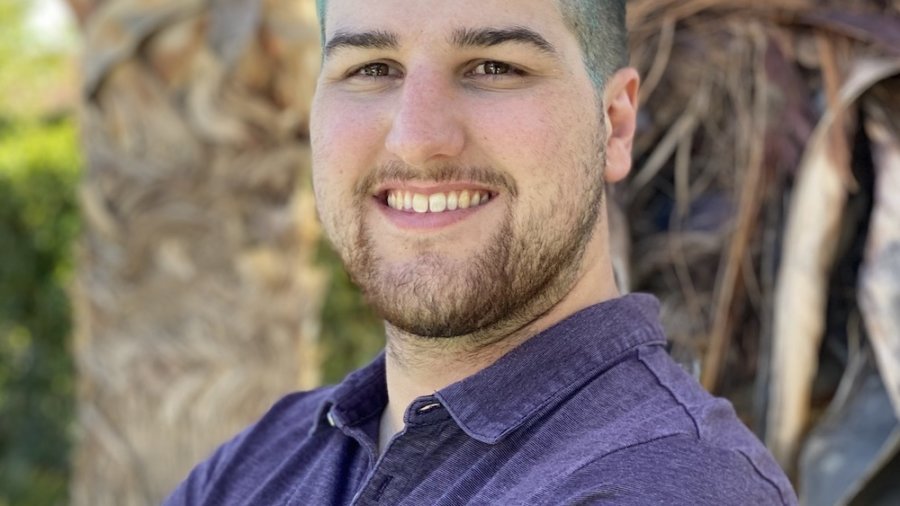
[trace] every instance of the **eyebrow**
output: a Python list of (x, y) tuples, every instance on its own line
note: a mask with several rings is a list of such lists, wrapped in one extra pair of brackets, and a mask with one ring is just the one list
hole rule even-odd
[(350, 32), (338, 31), (327, 43), (324, 48), (323, 52), (326, 57), (338, 49), (347, 48), (382, 49), (389, 49), (396, 50), (399, 46), (397, 35), (384, 31)]
[(478, 29), (463, 28), (455, 30), (451, 39), (452, 44), (461, 48), (468, 48), (489, 47), (511, 42), (532, 45), (543, 52), (553, 55), (558, 54), (553, 45), (538, 33), (525, 27), (516, 26), (507, 28), (495, 28), (491, 27)]
[[(490, 47), (508, 43), (521, 43), (533, 46), (545, 53), (552, 55), (558, 54), (555, 47), (545, 38), (530, 28), (518, 27), (500, 28), (489, 27), (477, 29), (461, 28), (454, 31), (450, 40), (453, 45), (460, 48), (469, 48)], [(396, 50), (400, 47), (397, 35), (391, 32), (376, 30), (377, 31), (353, 32), (338, 31), (324, 46), (323, 55), (327, 57), (337, 50), (347, 48), (374, 49), (385, 49)]]

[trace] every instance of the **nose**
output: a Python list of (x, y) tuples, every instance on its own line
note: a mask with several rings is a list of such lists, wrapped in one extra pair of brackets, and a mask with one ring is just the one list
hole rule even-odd
[(438, 73), (424, 71), (416, 75), (409, 73), (404, 79), (397, 106), (385, 144), (388, 151), (409, 165), (418, 166), (437, 160), (456, 157), (462, 152), (465, 141), (465, 135), (460, 116), (460, 104), (451, 84), (443, 81)]

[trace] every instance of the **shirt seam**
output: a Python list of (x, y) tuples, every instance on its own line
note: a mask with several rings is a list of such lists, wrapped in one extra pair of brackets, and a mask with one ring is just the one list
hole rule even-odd
[(777, 492), (783, 506), (786, 506), (790, 503), (786, 500), (783, 489), (763, 471), (758, 467), (756, 463), (747, 453), (740, 449), (733, 450), (743, 457), (753, 467), (757, 474), (770, 484)]
[(682, 400), (662, 379), (657, 372), (646, 362), (645, 357), (641, 357), (638, 353), (638, 358), (643, 366), (655, 377), (660, 386), (666, 390), (673, 399), (685, 413), (691, 421), (696, 433), (696, 439), (699, 443), (711, 448), (715, 448), (725, 450), (736, 453), (746, 459), (759, 477), (764, 481), (770, 484), (776, 491), (783, 505), (787, 505), (783, 492), (776, 482), (769, 477), (763, 470), (759, 468), (752, 458), (742, 450), (737, 448), (732, 449), (714, 446), (708, 443), (702, 436), (698, 421), (686, 404)]
[(677, 394), (672, 389), (647, 362), (644, 357), (638, 354), (638, 359), (643, 366), (652, 374), (661, 388), (663, 388), (682, 410), (691, 422), (695, 432), (695, 438), (698, 440), (703, 440), (699, 424), (692, 412)]

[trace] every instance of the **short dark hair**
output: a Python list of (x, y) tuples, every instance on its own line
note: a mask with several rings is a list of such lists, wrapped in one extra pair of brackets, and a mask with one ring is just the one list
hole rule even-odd
[(608, 77), (619, 69), (628, 65), (628, 36), (626, 24), (626, 0), (558, 0), (563, 18), (578, 41), (581, 47), (585, 66), (597, 92), (601, 92)]
[[(576, 37), (582, 49), (584, 64), (598, 94), (602, 91), (607, 78), (617, 70), (628, 64), (628, 50), (626, 20), (626, 0), (557, 0), (564, 20)], [(318, 17), (320, 21), (322, 41), (324, 45), (326, 0), (316, 0)]]

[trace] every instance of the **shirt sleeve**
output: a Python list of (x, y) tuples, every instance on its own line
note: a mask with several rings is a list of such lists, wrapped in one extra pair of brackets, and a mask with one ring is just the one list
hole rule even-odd
[(219, 468), (230, 460), (246, 434), (251, 429), (247, 429), (215, 450), (211, 456), (197, 465), (162, 504), (166, 506), (194, 506), (212, 504), (210, 496), (211, 487), (219, 473)]
[(298, 444), (307, 437), (314, 422), (323, 396), (327, 393), (325, 388), (309, 392), (298, 392), (287, 395), (274, 404), (261, 418), (214, 451), (211, 456), (196, 466), (187, 477), (169, 496), (163, 503), (164, 506), (243, 504), (269, 504), (262, 499), (254, 503), (247, 498), (262, 498), (261, 491), (266, 483), (281, 463), (290, 458)]

